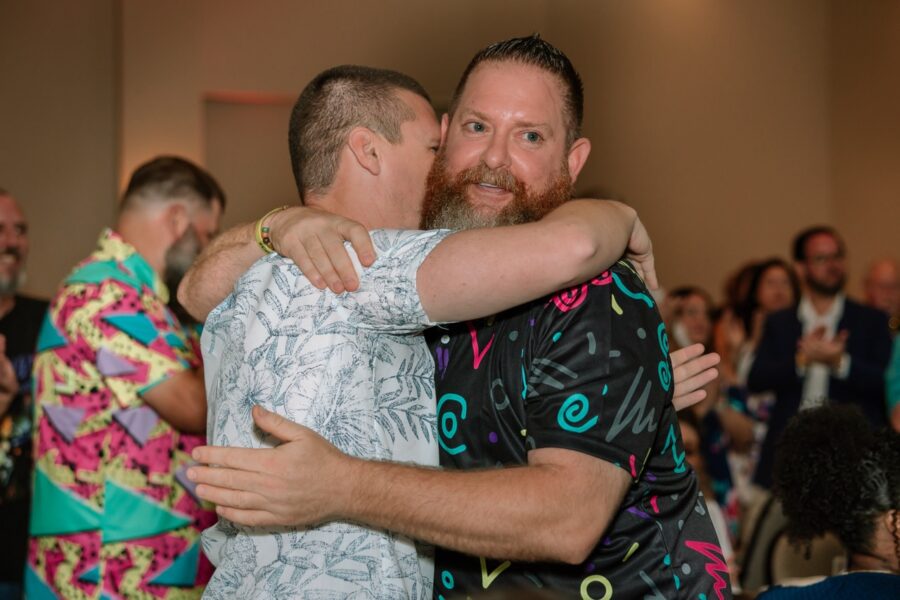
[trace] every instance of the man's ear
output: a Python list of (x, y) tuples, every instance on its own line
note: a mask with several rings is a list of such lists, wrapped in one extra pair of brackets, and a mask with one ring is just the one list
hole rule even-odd
[(191, 223), (191, 219), (187, 207), (181, 202), (176, 201), (168, 203), (164, 211), (164, 225), (174, 241), (178, 239), (184, 234)]
[(591, 148), (590, 141), (586, 138), (578, 138), (572, 145), (569, 151), (567, 159), (568, 168), (570, 177), (574, 184), (589, 155)]
[(449, 127), (449, 116), (447, 113), (443, 113), (441, 120), (441, 129), (440, 146), (443, 147), (446, 142), (447, 134)]
[(356, 127), (350, 133), (348, 139), (348, 147), (358, 165), (375, 176), (379, 175), (381, 170), (381, 158), (377, 146), (376, 134), (368, 128), (362, 127)]

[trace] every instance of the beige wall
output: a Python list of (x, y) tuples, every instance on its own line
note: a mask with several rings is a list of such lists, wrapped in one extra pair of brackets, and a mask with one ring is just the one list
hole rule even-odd
[(887, 255), (900, 258), (900, 76), (900, 2), (880, 0), (848, 3), (834, 0), (833, 5), (830, 97), (833, 120), (832, 154), (833, 158), (832, 183), (836, 207), (835, 223), (847, 237), (849, 249), (849, 267), (853, 276), (851, 289), (858, 289), (871, 257)]
[(689, 2), (619, 2), (585, 3), (569, 0), (557, 2), (550, 30), (583, 74), (586, 90), (586, 134), (593, 140), (593, 151), (580, 182), (588, 190), (602, 190), (637, 207), (655, 239), (662, 285), (698, 284), (718, 296), (725, 275), (747, 259), (786, 254), (790, 234), (811, 221), (830, 220), (832, 212), (829, 173), (827, 86), (826, 6), (816, 0), (788, 2), (722, 2), (718, 0), (693, 0)]
[(27, 2), (0, 1), (0, 89), (0, 187), (8, 188), (18, 199), (31, 223), (27, 292), (48, 296), (71, 267), (91, 250), (102, 226), (109, 225), (113, 216), (116, 179), (115, 108), (116, 6), (112, 0), (81, 0), (74, 2), (31, 0)]
[[(17, 23), (1, 42), (2, 55), (22, 58), (0, 63), (0, 73), (18, 94), (0, 94), (0, 128), (12, 132), (13, 145), (0, 150), (3, 183), (35, 205), (26, 207), (35, 224), (32, 287), (46, 293), (88, 247), (97, 227), (111, 219), (113, 192), (136, 164), (160, 153), (180, 153), (203, 164), (228, 165), (221, 177), (231, 189), (226, 224), (252, 216), (256, 205), (281, 202), (252, 195), (259, 172), (240, 174), (239, 164), (257, 141), (240, 136), (253, 125), (238, 126), (230, 137), (221, 137), (222, 117), (231, 111), (208, 100), (241, 93), (265, 104), (268, 98), (290, 99), (320, 69), (351, 61), (403, 70), (421, 80), (439, 104), (447, 101), (459, 74), (474, 51), (491, 41), (538, 30), (569, 53), (586, 81), (586, 133), (593, 141), (593, 153), (578, 183), (580, 190), (623, 198), (639, 209), (656, 240), (664, 285), (699, 283), (717, 295), (724, 276), (744, 259), (787, 253), (791, 233), (811, 222), (832, 222), (846, 232), (855, 270), (870, 254), (892, 252), (891, 225), (897, 222), (900, 169), (892, 168), (900, 154), (897, 111), (900, 83), (893, 74), (900, 51), (897, 2), (824, 3), (817, 0), (733, 2), (694, 0), (688, 2), (555, 0), (423, 2), (417, 0), (345, 1), (233, 0), (94, 1), (70, 3), (1, 3), (0, 21)], [(65, 109), (51, 92), (59, 81), (67, 91)], [(40, 248), (56, 248), (39, 260)]]

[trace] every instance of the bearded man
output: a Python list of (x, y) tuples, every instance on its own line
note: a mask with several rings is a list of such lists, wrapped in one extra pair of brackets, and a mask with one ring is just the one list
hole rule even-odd
[[(463, 596), (483, 589), (545, 587), (580, 596), (730, 597), (727, 572), (693, 472), (685, 464), (672, 401), (673, 383), (666, 335), (654, 303), (631, 265), (623, 261), (583, 284), (487, 318), (432, 331), (430, 342), (435, 365), (441, 470), (349, 457), (308, 429), (255, 407), (254, 416), (259, 427), (286, 443), (274, 449), (203, 448), (195, 451), (195, 459), (220, 466), (191, 468), (200, 495), (218, 503), (219, 514), (241, 524), (302, 526), (339, 519), (359, 522), (437, 544), (434, 597)], [(463, 228), (531, 221), (569, 199), (572, 185), (589, 154), (590, 142), (581, 136), (582, 83), (566, 56), (534, 35), (495, 44), (477, 54), (463, 76), (441, 128), (441, 151), (429, 179), (429, 193), (423, 209), (424, 225)], [(322, 281), (342, 288), (348, 281), (340, 264), (319, 271)], [(312, 266), (328, 251), (320, 241), (300, 259)], [(289, 227), (273, 221), (272, 230), (285, 238)], [(338, 228), (345, 238), (354, 230), (344, 222)]]
[(776, 445), (790, 418), (800, 411), (829, 403), (858, 404), (874, 428), (886, 427), (885, 374), (891, 351), (891, 342), (886, 313), (854, 302), (843, 293), (846, 283), (846, 245), (836, 230), (826, 226), (815, 226), (798, 233), (793, 241), (793, 260), (804, 289), (798, 307), (777, 312), (768, 317), (748, 380), (748, 387), (752, 392), (773, 391), (776, 397), (754, 479), (756, 483), (766, 488), (771, 485)]
[(37, 341), (34, 369), (36, 411), (34, 488), (25, 587), (27, 597), (98, 598), (117, 597), (184, 597), (185, 592), (199, 595), (213, 570), (200, 551), (199, 533), (214, 522), (214, 513), (195, 496), (192, 484), (183, 476), (193, 448), (203, 443), (207, 409), (196, 336), (181, 324), (169, 307), (167, 282), (174, 285), (217, 231), (226, 196), (213, 178), (197, 166), (178, 157), (159, 157), (140, 166), (132, 175), (123, 198), (115, 227), (102, 232), (97, 249), (71, 271), (53, 300)]

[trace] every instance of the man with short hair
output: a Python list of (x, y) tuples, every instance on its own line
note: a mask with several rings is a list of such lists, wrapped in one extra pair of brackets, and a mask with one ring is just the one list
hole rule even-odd
[(883, 311), (888, 315), (891, 333), (895, 335), (900, 327), (900, 263), (894, 258), (881, 258), (872, 262), (864, 280), (864, 303), (873, 308)]
[(38, 331), (47, 308), (47, 302), (21, 294), (19, 290), (24, 280), (28, 248), (28, 223), (20, 206), (8, 191), (0, 188), (0, 531), (4, 531), (4, 542), (0, 548), (0, 598), (20, 597), (25, 564), (28, 533), (27, 528), (31, 487), (30, 481), (32, 464), (31, 371)]
[(850, 403), (859, 405), (874, 427), (886, 426), (885, 386), (884, 376), (891, 349), (891, 340), (887, 325), (887, 316), (883, 312), (858, 304), (844, 295), (846, 276), (844, 241), (832, 227), (816, 226), (802, 231), (793, 240), (793, 259), (804, 289), (798, 307), (777, 312), (769, 316), (748, 379), (750, 392), (772, 391), (776, 395), (754, 480), (763, 487), (770, 487), (775, 446), (789, 419), (799, 411), (828, 403)]
[(225, 202), (224, 192), (208, 173), (184, 159), (164, 155), (136, 168), (124, 193), (115, 227), (102, 232), (96, 250), (74, 268), (54, 297), (38, 338), (34, 370), (36, 409), (34, 490), (25, 589), (27, 597), (98, 598), (150, 597), (171, 598), (200, 593), (212, 570), (200, 550), (199, 533), (214, 521), (214, 513), (195, 496), (193, 486), (184, 476), (193, 448), (204, 443), (206, 408), (202, 371), (195, 337), (181, 325), (167, 305), (169, 293), (164, 281), (176, 282), (215, 234)]
[[(487, 231), (396, 231), (384, 227), (415, 228), (426, 177), (439, 141), (439, 127), (425, 92), (414, 80), (394, 71), (347, 65), (321, 72), (305, 87), (292, 112), (289, 140), (298, 190), (306, 203), (356, 219), (370, 229), (380, 258), (360, 275), (358, 291), (350, 295), (317, 290), (289, 260), (273, 253), (255, 262), (237, 283), (232, 294), (207, 316), (202, 342), (208, 391), (210, 442), (219, 445), (258, 448), (272, 445), (254, 432), (249, 406), (257, 404), (316, 430), (350, 456), (438, 466), (438, 444), (434, 418), (434, 368), (421, 332), (434, 323), (482, 316), (582, 280), (613, 262), (625, 248), (632, 227), (642, 232), (632, 210), (614, 203), (573, 202), (536, 223)], [(205, 593), (211, 598), (231, 598), (240, 594), (299, 597), (316, 592), (384, 598), (428, 598), (432, 595), (433, 563), (408, 537), (346, 521), (295, 530), (237, 527), (222, 519), (203, 539), (217, 570)], [(181, 296), (189, 297), (195, 274), (185, 278)], [(234, 237), (230, 231), (216, 247)], [(569, 244), (557, 243), (565, 235)]]
[[(728, 574), (693, 473), (685, 464), (671, 399), (672, 373), (665, 330), (644, 285), (627, 263), (618, 264), (586, 283), (486, 319), (434, 331), (431, 342), (436, 364), (441, 471), (349, 457), (304, 427), (254, 408), (258, 426), (286, 443), (273, 450), (205, 448), (194, 452), (199, 461), (221, 466), (192, 468), (190, 475), (202, 483), (197, 492), (219, 503), (220, 514), (241, 523), (295, 525), (349, 519), (438, 544), (434, 596), (463, 596), (485, 588), (550, 587), (573, 595), (729, 596)], [(443, 117), (441, 154), (429, 179), (430, 198), (423, 213), (434, 224), (437, 215), (453, 226), (480, 226), (533, 220), (570, 197), (572, 183), (588, 156), (590, 143), (580, 136), (581, 84), (566, 56), (536, 36), (496, 44), (477, 55), (456, 92), (451, 114)], [(447, 217), (440, 208), (462, 197)]]

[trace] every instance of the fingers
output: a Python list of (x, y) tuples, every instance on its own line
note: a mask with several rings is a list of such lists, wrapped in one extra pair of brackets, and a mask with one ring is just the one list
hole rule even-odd
[(192, 458), (199, 463), (253, 472), (267, 471), (267, 468), (275, 456), (276, 449), (256, 449), (210, 446), (199, 446), (192, 451)]
[(680, 381), (676, 381), (675, 394), (677, 396), (689, 393), (701, 388), (715, 379), (718, 375), (718, 370), (714, 368), (708, 368), (690, 376), (686, 377)]
[(267, 499), (260, 494), (254, 491), (236, 490), (203, 484), (196, 486), (195, 492), (201, 498), (218, 506), (222, 506), (247, 510), (255, 510), (263, 508), (268, 504)]
[(703, 354), (704, 348), (703, 344), (697, 343), (680, 349), (670, 353), (670, 358), (673, 368), (676, 369), (688, 361), (697, 357)]
[(644, 281), (649, 290), (655, 290), (659, 288), (659, 285), (655, 268), (655, 263), (653, 255), (651, 253), (645, 258), (643, 267), (644, 273)]
[[(320, 248), (320, 243), (316, 237), (311, 243), (305, 244), (299, 241), (297, 243), (287, 244), (278, 248), (280, 253), (293, 261), (311, 284), (318, 289), (324, 289), (327, 282), (317, 268), (314, 260), (310, 255), (310, 251), (319, 253), (323, 253), (324, 249)], [(310, 245), (316, 246), (312, 249)]]
[(226, 506), (216, 506), (216, 512), (220, 517), (245, 526), (273, 526), (284, 525), (283, 520), (278, 518), (276, 515), (264, 510), (245, 510), (233, 508)]
[(238, 504), (237, 496), (224, 496), (224, 491), (235, 492), (251, 492), (259, 496), (259, 491), (268, 488), (269, 477), (248, 471), (240, 471), (223, 467), (208, 467), (201, 465), (193, 465), (187, 472), (188, 479), (198, 484), (197, 495), (211, 502), (226, 504), (232, 506), (246, 507), (246, 499)]
[(707, 394), (705, 390), (701, 389), (682, 395), (673, 397), (673, 404), (677, 412), (694, 405), (706, 398)]
[(339, 230), (345, 240), (349, 240), (355, 250), (361, 264), (367, 267), (372, 265), (376, 257), (376, 253), (369, 233), (364, 226), (356, 222), (350, 221), (345, 221), (342, 228)]
[[(326, 269), (335, 276), (335, 281), (340, 287), (342, 291), (347, 290), (352, 291), (358, 288), (358, 280), (357, 273), (344, 242), (344, 238), (337, 235), (329, 234), (320, 238), (326, 254), (327, 265), (318, 265), (324, 274)], [(329, 287), (336, 293), (341, 293), (332, 285), (329, 279)]]
[(254, 421), (258, 427), (282, 441), (287, 442), (311, 435), (317, 435), (313, 431), (306, 427), (256, 405), (252, 410), (252, 414)]

